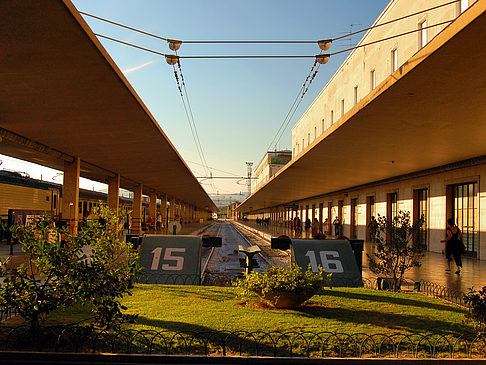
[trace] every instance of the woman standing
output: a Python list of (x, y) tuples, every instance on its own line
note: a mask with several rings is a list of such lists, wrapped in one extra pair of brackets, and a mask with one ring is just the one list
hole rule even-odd
[(305, 230), (306, 234), (305, 235), (307, 239), (309, 237), (309, 233), (311, 226), (311, 221), (308, 216), (305, 222)]
[(440, 241), (446, 243), (445, 250), (448, 268), (447, 267), (446, 272), (451, 270), (450, 266), (450, 262), (452, 261), (451, 255), (452, 255), (456, 264), (457, 268), (456, 274), (460, 274), (462, 266), (462, 260), (461, 256), (465, 249), (463, 242), (463, 237), (462, 233), (458, 227), (454, 223), (453, 219), (449, 218), (447, 221), (447, 227), (446, 232), (447, 236), (446, 239)]

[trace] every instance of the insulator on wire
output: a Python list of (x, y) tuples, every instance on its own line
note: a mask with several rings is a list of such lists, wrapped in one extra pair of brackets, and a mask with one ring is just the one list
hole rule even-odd
[(176, 65), (179, 60), (179, 56), (175, 55), (165, 55), (166, 61), (169, 65)]

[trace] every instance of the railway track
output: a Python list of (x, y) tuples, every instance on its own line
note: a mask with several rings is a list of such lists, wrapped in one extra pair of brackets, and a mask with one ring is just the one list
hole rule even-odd
[(239, 259), (245, 256), (238, 251), (238, 245), (249, 246), (253, 246), (257, 245), (261, 250), (260, 254), (254, 256), (259, 266), (255, 271), (262, 271), (271, 266), (288, 266), (290, 262), (290, 257), (288, 253), (278, 250), (271, 249), (269, 242), (247, 230), (229, 221), (219, 221), (207, 227), (201, 234), (222, 237), (222, 247), (212, 248), (203, 248), (201, 263), (202, 267), (201, 274), (201, 282), (205, 285), (227, 285), (243, 274), (243, 268), (241, 268)]

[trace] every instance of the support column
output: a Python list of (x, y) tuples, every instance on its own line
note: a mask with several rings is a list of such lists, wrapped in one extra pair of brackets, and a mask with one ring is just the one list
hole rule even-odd
[(188, 223), (191, 223), (192, 221), (192, 213), (193, 209), (192, 205), (188, 204), (187, 207), (187, 211), (186, 216), (187, 214)]
[(64, 162), (64, 169), (62, 195), (62, 219), (66, 221), (72, 234), (77, 234), (78, 220), (79, 190), (80, 162), (80, 158), (76, 158), (72, 163)]
[(133, 193), (134, 195), (133, 199), (132, 222), (132, 233), (134, 234), (138, 234), (138, 235), (142, 233), (141, 225), (142, 217), (142, 192), (143, 188), (142, 184), (140, 184), (134, 189)]
[(169, 214), (169, 222), (173, 221), (175, 218), (175, 198), (171, 197), (169, 203), (170, 201)]
[(319, 210), (318, 214), (319, 226), (319, 232), (323, 232), (323, 203), (319, 203)]
[(165, 228), (166, 226), (167, 228), (167, 195), (165, 194), (161, 194), (160, 197), (161, 200), (160, 213), (162, 216), (162, 222)]
[(119, 210), (119, 196), (120, 180), (120, 176), (121, 175), (117, 174), (113, 177), (108, 178), (108, 192), (107, 203), (109, 208), (115, 211)]
[(157, 209), (157, 195), (154, 191), (154, 193), (150, 193), (149, 198), (150, 198), (149, 203), (149, 217), (153, 218), (155, 221), (157, 214), (156, 215)]

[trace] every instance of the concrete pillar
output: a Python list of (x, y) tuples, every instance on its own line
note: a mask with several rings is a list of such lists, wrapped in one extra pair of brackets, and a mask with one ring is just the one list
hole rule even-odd
[(173, 221), (175, 218), (175, 198), (171, 197), (169, 201), (170, 202), (169, 213), (169, 222)]
[(319, 231), (321, 232), (325, 231), (323, 229), (323, 203), (320, 203), (319, 206), (318, 216), (319, 224)]
[(67, 221), (71, 234), (77, 234), (78, 220), (79, 190), (80, 162), (80, 158), (76, 158), (72, 163), (64, 162), (63, 188), (62, 189), (62, 219)]
[(120, 175), (118, 174), (113, 177), (108, 178), (108, 192), (107, 203), (109, 208), (115, 211), (119, 210), (119, 197), (120, 179)]
[(142, 184), (140, 184), (134, 189), (133, 193), (134, 195), (133, 199), (132, 222), (132, 233), (135, 234), (141, 234), (142, 232), (141, 226), (142, 218), (142, 192), (143, 188)]
[(149, 194), (149, 217), (153, 218), (155, 221), (157, 214), (157, 194), (154, 192)]
[(167, 195), (165, 194), (160, 194), (161, 205), (160, 206), (160, 213), (162, 216), (162, 222), (165, 228), (166, 226), (167, 228)]

